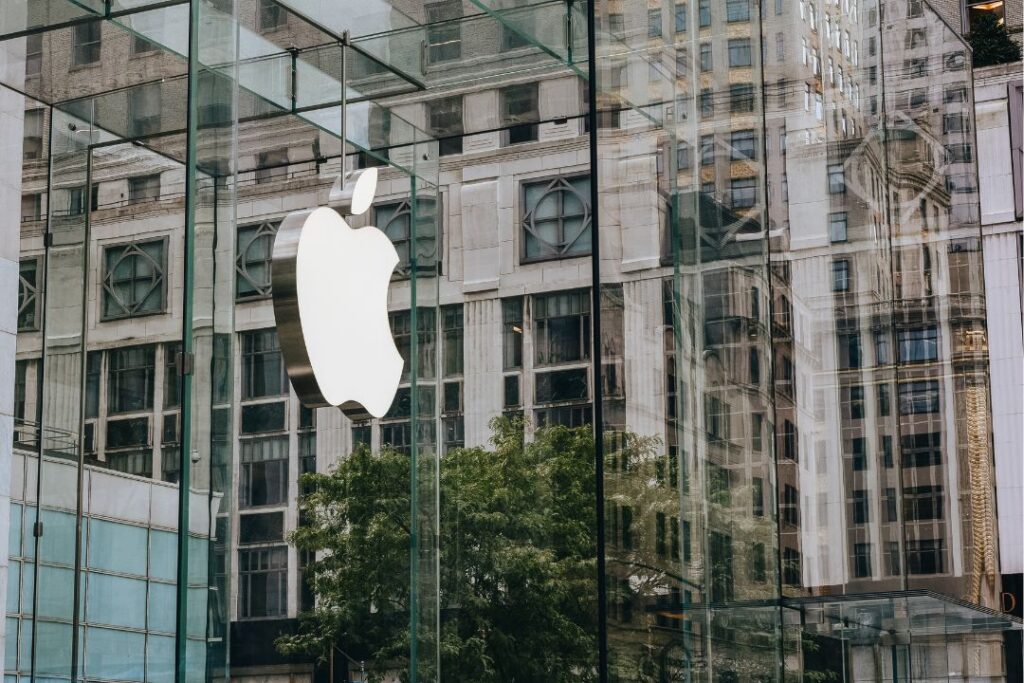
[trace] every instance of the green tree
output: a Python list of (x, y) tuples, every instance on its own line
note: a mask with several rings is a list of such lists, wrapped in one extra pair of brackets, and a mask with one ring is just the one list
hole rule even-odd
[[(522, 441), (522, 424), (501, 418), (493, 422), (492, 448), (453, 449), (440, 459), (441, 553), (441, 662), (443, 679), (482, 683), (584, 683), (595, 679), (596, 637), (595, 493), (593, 471), (594, 444), (590, 428), (553, 427), (539, 430), (530, 444)], [(313, 490), (304, 500), (303, 523), (290, 539), (298, 549), (319, 555), (308, 569), (317, 607), (302, 617), (298, 634), (278, 639), (278, 648), (285, 653), (303, 652), (325, 657), (334, 642), (357, 658), (365, 658), (376, 680), (386, 671), (399, 671), (407, 678), (409, 649), (409, 612), (410, 466), (408, 457), (388, 449), (373, 455), (363, 446), (329, 473), (304, 475), (304, 483)]]
[(978, 13), (971, 16), (971, 30), (967, 37), (972, 49), (973, 55), (972, 63), (975, 68), (998, 64), (1014, 62), (1021, 60), (1021, 47), (1012, 40), (1004, 23), (1001, 23), (993, 13)]

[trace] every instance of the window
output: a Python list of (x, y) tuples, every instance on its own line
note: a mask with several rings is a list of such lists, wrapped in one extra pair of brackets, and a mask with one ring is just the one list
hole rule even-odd
[(899, 330), (897, 335), (899, 360), (904, 363), (918, 363), (938, 360), (938, 334), (935, 326), (921, 328), (904, 330)]
[(855, 385), (848, 388), (849, 393), (850, 419), (863, 419), (865, 414), (864, 387), (860, 385)]
[(764, 499), (764, 483), (762, 478), (758, 477), (752, 477), (752, 514), (756, 517), (763, 517), (765, 512)]
[(128, 178), (128, 200), (129, 204), (135, 204), (159, 199), (160, 193), (160, 174), (147, 174), (149, 175), (132, 177)]
[(898, 513), (896, 489), (890, 487), (886, 489), (883, 497), (884, 517), (886, 523), (898, 522)]
[(698, 0), (699, 26), (701, 28), (709, 27), (711, 24), (711, 19), (710, 0)]
[(906, 415), (935, 413), (939, 411), (939, 382), (935, 380), (925, 380), (900, 383), (899, 390), (900, 415)]
[(39, 307), (38, 288), (38, 281), (39, 261), (35, 259), (27, 259), (21, 261), (19, 265), (18, 300), (17, 327), (18, 331), (28, 331), (38, 329), (38, 312)]
[(879, 384), (877, 392), (878, 414), (882, 417), (888, 417), (891, 413), (891, 387), (887, 384)]
[(426, 16), (428, 24), (426, 28), (427, 58), (429, 63), (434, 63), (459, 59), (461, 55), (461, 22), (457, 20), (461, 17), (461, 2), (442, 2), (426, 5)]
[(522, 256), (524, 262), (528, 261), (584, 255), (591, 252), (590, 183), (590, 176), (559, 177), (538, 182), (522, 183), (523, 212), (522, 227)]
[(852, 515), (854, 524), (867, 524), (870, 518), (869, 501), (869, 495), (867, 490), (853, 490), (853, 513)]
[(701, 165), (714, 165), (715, 157), (714, 135), (703, 135), (700, 139), (700, 161)]
[(756, 202), (756, 178), (741, 178), (731, 180), (730, 193), (730, 199), (731, 207), (735, 209), (753, 207)]
[(833, 212), (829, 214), (829, 235), (830, 241), (834, 243), (847, 241), (847, 228), (848, 214), (844, 210), (843, 212)]
[(77, 216), (82, 215), (85, 211), (85, 190), (84, 186), (68, 188), (67, 193), (68, 200), (67, 207), (67, 216)]
[(867, 457), (867, 443), (865, 437), (855, 437), (851, 439), (851, 466), (853, 471), (866, 471), (868, 466)]
[(375, 224), (387, 235), (394, 245), (399, 256), (399, 263), (394, 270), (399, 277), (407, 277), (414, 272), (425, 273), (436, 269), (438, 262), (438, 219), (437, 202), (431, 199), (420, 199), (416, 205), (417, 209), (415, 218), (413, 214), (413, 205), (411, 200), (381, 205), (375, 208)]
[(505, 370), (522, 368), (523, 338), (523, 299), (518, 297), (502, 299), (503, 333), (503, 366)]
[(749, 0), (726, 0), (726, 16), (728, 22), (732, 22), (749, 21), (750, 17), (750, 9)]
[(430, 134), (438, 140), (439, 150), (439, 155), (443, 156), (463, 153), (463, 99), (460, 95), (438, 99), (427, 104)]
[(545, 365), (586, 361), (590, 356), (590, 295), (586, 290), (533, 296), (533, 303), (535, 365)]
[(539, 118), (538, 97), (538, 85), (534, 82), (503, 88), (500, 92), (502, 119), (502, 125), (508, 127), (505, 132), (506, 144), (516, 144), (538, 140), (538, 123)]
[(242, 400), (287, 394), (288, 389), (288, 381), (276, 331), (272, 329), (240, 333), (242, 350)]
[(239, 227), (237, 233), (235, 280), (236, 284), (236, 299), (241, 300), (263, 298), (271, 295), (271, 275), (272, 253), (277, 224), (268, 221), (257, 224)]
[(624, 33), (624, 15), (620, 13), (609, 13), (608, 18), (608, 30), (612, 35), (621, 37)]
[(41, 193), (23, 194), (21, 200), (21, 218), (22, 222), (37, 221), (42, 219), (42, 197)]
[(72, 30), (72, 66), (81, 66), (95, 63), (99, 61), (101, 48), (101, 21), (94, 21), (75, 25)]
[(871, 543), (854, 543), (853, 571), (855, 578), (866, 578), (871, 576)]
[(529, 46), (530, 42), (527, 36), (535, 30), (532, 27), (535, 18), (533, 14), (528, 14), (519, 18), (516, 22), (516, 27), (503, 23), (501, 26), (501, 51), (508, 51)]
[(454, 376), (462, 374), (464, 361), (463, 356), (463, 309), (461, 305), (442, 306), (440, 311), (442, 327), (442, 371), (444, 376)]
[[(436, 321), (434, 309), (419, 306), (416, 310), (417, 360), (420, 379), (431, 379), (435, 376), (437, 343)], [(402, 381), (408, 381), (410, 377), (413, 343), (412, 311), (408, 310), (390, 312), (389, 319), (396, 346), (405, 362), (403, 370)], [(420, 393), (421, 401), (426, 392)], [(398, 404), (397, 398), (394, 405)]]
[(752, 581), (763, 582), (767, 580), (767, 563), (765, 547), (765, 543), (753, 543), (751, 547), (752, 551), (750, 573)]
[(706, 42), (699, 45), (699, 65), (700, 71), (705, 72), (713, 70), (713, 59), (712, 44)]
[(250, 507), (287, 504), (289, 450), (287, 436), (266, 438), (240, 441), (239, 506)]
[(136, 55), (148, 53), (157, 49), (157, 45), (136, 33), (133, 37), (131, 47), (131, 54)]
[(702, 120), (710, 118), (714, 116), (714, 93), (712, 88), (705, 88), (701, 90), (699, 97), (700, 117)]
[(898, 576), (901, 572), (899, 541), (887, 541), (884, 546), (885, 550), (884, 553), (885, 573), (889, 576)]
[(748, 83), (734, 84), (730, 86), (730, 108), (732, 113), (746, 113), (753, 112), (755, 98), (753, 85)]
[(799, 524), (799, 492), (795, 487), (789, 484), (785, 484), (783, 490), (783, 495), (780, 507), (780, 511), (783, 522), (790, 525), (795, 526)]
[[(678, 47), (676, 53), (676, 76), (681, 77), (687, 75), (691, 66), (688, 49), (684, 47)], [(677, 103), (677, 108), (679, 111), (678, 116), (681, 120), (685, 119), (685, 112), (686, 104), (680, 99)]]
[(258, 4), (259, 28), (264, 31), (273, 30), (283, 27), (287, 22), (287, 14), (285, 9), (274, 0), (259, 0)]
[(731, 159), (736, 160), (753, 159), (757, 157), (756, 150), (756, 138), (754, 130), (741, 130), (732, 132), (730, 143), (732, 148)]
[(856, 333), (846, 333), (837, 335), (837, 340), (839, 347), (839, 365), (840, 369), (854, 369), (862, 367), (862, 355), (861, 351), (860, 334)]
[(943, 118), (943, 130), (944, 134), (966, 133), (970, 131), (969, 123), (970, 119), (962, 113), (945, 114)]
[(38, 76), (41, 72), (42, 62), (42, 33), (36, 33), (31, 35), (26, 36), (26, 50), (25, 73), (26, 77)]
[(905, 521), (919, 521), (942, 520), (944, 516), (943, 489), (943, 485), (928, 485), (924, 486), (907, 487), (903, 489), (903, 513)]
[(849, 290), (850, 281), (849, 262), (847, 259), (837, 259), (832, 262), (832, 292), (845, 292)]
[(903, 467), (926, 467), (939, 465), (942, 463), (941, 432), (932, 432), (906, 435), (901, 438), (901, 463)]
[(793, 548), (787, 547), (783, 549), (782, 571), (783, 581), (786, 585), (800, 585), (802, 574), (801, 557), (799, 551)]
[(165, 305), (165, 240), (157, 240), (107, 247), (104, 251), (103, 299), (102, 319), (107, 320), (139, 316), (163, 312)]
[(37, 159), (41, 158), (43, 151), (43, 133), (44, 109), (33, 109), (24, 111), (23, 159), (28, 160)]
[(687, 3), (680, 3), (675, 5), (674, 10), (675, 33), (682, 33), (687, 31), (687, 22), (688, 18), (687, 13)]
[(939, 574), (944, 573), (944, 541), (940, 539), (926, 539), (922, 540), (907, 540), (906, 545), (906, 552), (907, 570), (910, 575)]
[(128, 117), (131, 135), (140, 136), (153, 134), (159, 132), (161, 126), (162, 96), (161, 85), (157, 83), (151, 83), (133, 87), (129, 92), (128, 99)]
[(676, 153), (677, 170), (687, 170), (691, 168), (691, 148), (687, 143), (679, 141)]
[(287, 616), (287, 547), (239, 549), (239, 618), (246, 619)]
[(828, 165), (827, 174), (828, 190), (830, 194), (840, 194), (845, 193), (846, 189), (845, 178), (845, 169), (843, 163), (834, 163)]
[(288, 152), (287, 147), (263, 152), (257, 153), (257, 168), (255, 172), (255, 180), (257, 184), (269, 183), (279, 179), (287, 178), (288, 172)]
[(751, 66), (751, 44), (750, 39), (746, 38), (740, 39), (732, 39), (728, 41), (729, 63), (729, 67), (747, 67)]
[(116, 414), (148, 410), (152, 409), (153, 403), (155, 368), (155, 346), (140, 346), (115, 349), (108, 352), (108, 384), (107, 409), (109, 414)]
[(662, 14), (660, 9), (652, 9), (648, 11), (648, 27), (647, 34), (649, 38), (661, 37), (663, 33), (662, 24)]

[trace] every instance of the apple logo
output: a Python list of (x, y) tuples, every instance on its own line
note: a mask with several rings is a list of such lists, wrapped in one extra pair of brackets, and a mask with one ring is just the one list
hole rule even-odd
[[(387, 298), (391, 275), (400, 258), (388, 237), (378, 227), (351, 228), (335, 208), (323, 207), (291, 213), (283, 220), (276, 235), (272, 257), (272, 297), (280, 344), (289, 376), (302, 403), (308, 407), (339, 406), (350, 418), (383, 417), (389, 409), (399, 384), (404, 363), (394, 343), (388, 319)], [(370, 168), (331, 190), (331, 203), (352, 216), (364, 213), (372, 203), (377, 183), (376, 168)]]

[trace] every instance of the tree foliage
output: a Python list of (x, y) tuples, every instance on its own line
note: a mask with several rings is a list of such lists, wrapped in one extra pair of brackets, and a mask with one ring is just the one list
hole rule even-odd
[[(596, 599), (594, 449), (592, 430), (555, 427), (539, 430), (532, 442), (523, 444), (521, 424), (500, 417), (493, 422), (492, 448), (453, 449), (440, 458), (440, 517), (441, 665), (444, 679), (485, 683), (584, 683), (594, 679), (596, 650)], [(391, 670), (409, 676), (410, 462), (407, 456), (388, 449), (374, 455), (362, 446), (329, 473), (304, 475), (304, 484), (313, 490), (304, 500), (303, 523), (291, 539), (298, 549), (318, 555), (308, 572), (316, 599), (316, 609), (302, 617), (299, 633), (278, 640), (279, 649), (287, 653), (305, 652), (325, 657), (334, 642), (355, 658), (364, 659), (376, 680)]]
[(995, 15), (990, 13), (980, 13), (972, 16), (971, 21), (971, 30), (967, 37), (972, 49), (973, 55), (972, 63), (975, 68), (998, 64), (1014, 62), (1021, 60), (1021, 47), (1012, 40), (1004, 23), (1001, 23)]

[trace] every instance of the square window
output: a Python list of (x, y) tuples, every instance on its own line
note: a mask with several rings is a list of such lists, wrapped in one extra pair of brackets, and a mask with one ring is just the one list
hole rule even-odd
[(148, 175), (132, 177), (128, 178), (128, 203), (133, 204), (157, 200), (160, 196), (160, 174), (148, 174)]
[(572, 257), (589, 254), (591, 250), (590, 180), (588, 176), (561, 177), (537, 182), (523, 182), (522, 187), (522, 260), (526, 262), (546, 259)]
[(734, 22), (749, 21), (750, 17), (750, 7), (749, 0), (726, 0), (726, 11), (727, 21), (731, 23)]
[(755, 100), (754, 88), (752, 84), (746, 83), (734, 84), (730, 86), (730, 108), (732, 113), (748, 113), (753, 112), (754, 108)]
[(754, 130), (740, 130), (732, 132), (730, 141), (732, 149), (731, 156), (732, 160), (751, 160), (756, 158), (756, 136)]
[(730, 191), (730, 204), (733, 209), (753, 207), (756, 203), (757, 190), (756, 185), (757, 181), (756, 178), (740, 178), (731, 180)]
[(746, 37), (741, 39), (732, 39), (728, 41), (729, 61), (729, 67), (748, 67), (752, 65), (751, 46), (751, 41)]
[(107, 320), (139, 316), (163, 312), (165, 308), (166, 289), (165, 270), (165, 239), (133, 243), (104, 248), (103, 300), (102, 319)]
[(287, 13), (285, 9), (274, 0), (259, 0), (258, 4), (259, 28), (264, 31), (279, 29), (287, 24)]
[(150, 410), (153, 405), (153, 398), (155, 382), (155, 346), (146, 346), (121, 348), (108, 351), (107, 413), (116, 414)]

